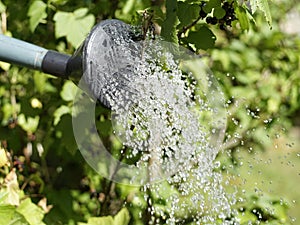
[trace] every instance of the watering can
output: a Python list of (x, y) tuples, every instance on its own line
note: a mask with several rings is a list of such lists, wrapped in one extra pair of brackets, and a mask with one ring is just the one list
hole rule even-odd
[[(93, 95), (103, 104), (108, 107), (111, 107), (102, 92), (103, 86), (97, 84), (98, 80), (109, 82), (110, 76), (109, 74), (104, 76), (97, 69), (94, 62), (103, 52), (107, 52), (109, 42), (114, 42), (114, 40), (124, 40), (132, 38), (131, 26), (119, 20), (112, 19), (103, 21), (94, 26), (87, 37), (74, 55), (68, 55), (56, 51), (50, 50), (13, 38), (5, 36), (0, 34), (0, 61), (2, 61), (42, 71), (42, 72), (56, 76), (64, 79), (79, 80), (85, 73), (85, 81), (90, 88)], [(115, 45), (116, 44), (114, 43), (109, 46)]]

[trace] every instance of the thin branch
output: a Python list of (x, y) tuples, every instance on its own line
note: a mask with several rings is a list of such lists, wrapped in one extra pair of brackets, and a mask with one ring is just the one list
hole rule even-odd
[(190, 24), (186, 26), (185, 26), (179, 31), (177, 37), (178, 35), (178, 39), (180, 39), (182, 34), (186, 32), (186, 31), (192, 27), (197, 24), (197, 23), (202, 17), (203, 16), (199, 15), (196, 20), (195, 20)]

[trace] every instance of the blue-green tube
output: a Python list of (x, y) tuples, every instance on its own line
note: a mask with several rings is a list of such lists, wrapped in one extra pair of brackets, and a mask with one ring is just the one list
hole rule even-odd
[(35, 69), (41, 70), (43, 60), (48, 50), (43, 48), (23, 41), (3, 35), (0, 34), (0, 61), (4, 61), (10, 63), (16, 64)]

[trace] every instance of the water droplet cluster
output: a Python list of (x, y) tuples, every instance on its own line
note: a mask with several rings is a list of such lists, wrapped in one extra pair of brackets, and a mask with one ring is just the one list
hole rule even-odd
[[(112, 121), (115, 135), (124, 145), (125, 162), (131, 161), (134, 165), (112, 162), (109, 154), (103, 153), (104, 149), (101, 144), (86, 144), (81, 152), (91, 166), (95, 168), (101, 164), (108, 168), (101, 166), (101, 172), (108, 171), (105, 175), (120, 182), (124, 182), (129, 178), (129, 183), (141, 185), (148, 208), (149, 224), (180, 224), (190, 222), (197, 224), (236, 224), (231, 207), (235, 202), (234, 193), (230, 194), (225, 191), (224, 186), (229, 184), (219, 171), (221, 166), (215, 159), (223, 139), (226, 125), (226, 116), (225, 105), (222, 93), (211, 73), (202, 63), (198, 57), (177, 46), (158, 39), (138, 41), (131, 37), (135, 33), (126, 26), (116, 24), (110, 28), (103, 27), (102, 37), (95, 47), (99, 48), (102, 52), (88, 57), (92, 62), (86, 66), (85, 82), (89, 84), (94, 96), (112, 109)], [(111, 176), (109, 171), (112, 167), (118, 168)], [(165, 199), (162, 210), (158, 199)], [(78, 137), (86, 141), (81, 137), (83, 133), (78, 133)], [(93, 129), (92, 122), (87, 119)], [(90, 137), (92, 128), (89, 128)]]
[[(220, 90), (214, 89), (213, 82), (205, 70), (197, 65), (197, 59), (188, 55), (178, 47), (171, 44), (156, 40), (147, 40), (137, 43), (130, 43), (117, 47), (120, 61), (114, 66), (117, 74), (106, 88), (105, 97), (108, 101), (113, 111), (113, 123), (116, 135), (128, 150), (127, 158), (139, 158), (135, 165), (143, 167), (147, 165), (148, 171), (144, 181), (145, 196), (147, 190), (155, 194), (158, 198), (164, 196), (167, 207), (166, 211), (160, 211), (158, 205), (148, 200), (150, 215), (159, 214), (161, 219), (168, 224), (176, 224), (191, 220), (201, 224), (214, 224), (218, 221), (224, 221), (224, 224), (231, 224), (235, 222), (225, 220), (232, 216), (231, 206), (235, 199), (224, 191), (224, 180), (221, 173), (213, 171), (215, 167), (220, 167), (219, 163), (214, 162), (218, 150), (217, 141), (211, 136), (218, 135), (219, 127), (224, 127), (224, 120), (218, 118), (218, 106), (213, 102), (214, 94), (219, 95)], [(201, 78), (193, 77), (196, 72), (201, 74)], [(157, 217), (153, 216), (152, 224), (157, 223)], [(120, 87), (123, 81), (127, 82), (124, 88)], [(169, 192), (166, 187), (173, 190)]]

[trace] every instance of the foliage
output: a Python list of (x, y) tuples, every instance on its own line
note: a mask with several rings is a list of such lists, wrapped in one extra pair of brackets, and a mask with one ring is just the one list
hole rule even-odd
[[(226, 95), (229, 114), (225, 148), (231, 149), (234, 155), (223, 164), (238, 164), (233, 152), (240, 148), (252, 152), (265, 147), (278, 133), (282, 133), (282, 127), (288, 129), (295, 123), (300, 107), (299, 49), (300, 43), (298, 36), (290, 36), (282, 31), (279, 25), (283, 19), (277, 10), (287, 11), (297, 3), (283, 1), (269, 5), (267, 0), (252, 0), (248, 1), (228, 0), (185, 0), (180, 1), (120, 0), (85, 1), (67, 0), (38, 0), (32, 1), (10, 0), (0, 0), (1, 28), (0, 32), (51, 49), (72, 54), (95, 23), (103, 19), (114, 18), (140, 25), (143, 20), (142, 16), (144, 11), (153, 12), (153, 22), (156, 28), (161, 28), (161, 36), (167, 40), (183, 45), (203, 57), (218, 78)], [(146, 202), (138, 188), (113, 183), (101, 177), (88, 167), (79, 153), (72, 133), (71, 116), (72, 103), (77, 87), (70, 81), (63, 81), (37, 71), (10, 65), (0, 62), (1, 73), (0, 80), (0, 142), (0, 224), (124, 224), (145, 224), (147, 220), (146, 215)], [(248, 201), (241, 204), (238, 217), (246, 224), (249, 220), (275, 224), (287, 224), (287, 206), (273, 196), (263, 198), (254, 194), (246, 197)], [(106, 145), (114, 152), (119, 152), (120, 148), (119, 143), (111, 138), (110, 111), (99, 105), (96, 111), (97, 125), (102, 128), (100, 134)], [(162, 209), (167, 206), (163, 199), (156, 199), (153, 193), (152, 199), (157, 207)], [(275, 214), (265, 211), (271, 204), (275, 209)], [(257, 9), (261, 10), (263, 14), (257, 13)], [(51, 205), (46, 205), (45, 200)]]

